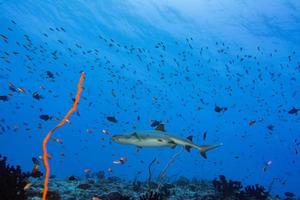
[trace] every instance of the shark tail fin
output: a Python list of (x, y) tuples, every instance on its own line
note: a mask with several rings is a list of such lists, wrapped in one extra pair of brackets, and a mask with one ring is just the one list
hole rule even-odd
[(200, 146), (200, 155), (206, 159), (207, 159), (207, 157), (206, 152), (210, 150), (212, 150), (221, 146), (223, 146), (223, 143), (219, 143), (221, 144), (206, 145), (204, 145)]

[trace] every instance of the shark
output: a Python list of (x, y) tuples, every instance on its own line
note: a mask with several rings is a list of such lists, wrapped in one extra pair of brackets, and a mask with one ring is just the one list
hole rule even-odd
[(118, 143), (123, 144), (129, 144), (137, 146), (138, 148), (139, 149), (143, 147), (167, 147), (174, 148), (179, 145), (183, 146), (188, 152), (190, 152), (192, 147), (198, 150), (199, 150), (200, 154), (203, 158), (207, 159), (206, 151), (207, 153), (207, 151), (215, 149), (223, 145), (223, 143), (214, 144), (208, 145), (199, 145), (192, 142), (193, 137), (191, 136), (190, 136), (186, 138), (180, 137), (170, 133), (166, 132), (165, 129), (164, 124), (159, 124), (156, 128), (152, 130), (136, 131), (127, 134), (115, 135), (112, 136), (112, 140)]

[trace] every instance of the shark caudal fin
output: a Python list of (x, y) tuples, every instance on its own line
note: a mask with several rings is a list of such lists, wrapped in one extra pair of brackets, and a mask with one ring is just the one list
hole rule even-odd
[(204, 145), (200, 146), (200, 155), (206, 159), (207, 159), (207, 157), (206, 152), (210, 150), (212, 150), (218, 147), (223, 146), (223, 143), (219, 143), (221, 144), (208, 145)]

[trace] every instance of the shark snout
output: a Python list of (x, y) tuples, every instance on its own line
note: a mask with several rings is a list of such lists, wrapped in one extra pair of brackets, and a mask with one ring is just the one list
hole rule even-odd
[(116, 135), (114, 135), (110, 138), (114, 141), (117, 141), (119, 137)]

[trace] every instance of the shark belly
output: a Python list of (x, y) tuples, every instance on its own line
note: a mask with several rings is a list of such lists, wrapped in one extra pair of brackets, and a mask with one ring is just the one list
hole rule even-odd
[(134, 145), (141, 147), (168, 147), (172, 146), (168, 141), (160, 138), (149, 138), (147, 139), (141, 139), (133, 142)]

